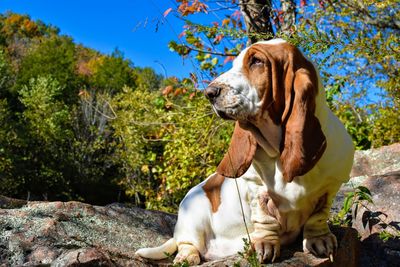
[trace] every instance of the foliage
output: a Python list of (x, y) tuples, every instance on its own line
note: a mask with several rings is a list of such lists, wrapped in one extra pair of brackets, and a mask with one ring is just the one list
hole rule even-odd
[[(218, 73), (226, 68), (226, 64), (244, 47), (248, 38), (258, 40), (282, 37), (300, 47), (306, 55), (318, 64), (331, 107), (344, 123), (351, 134), (357, 148), (362, 149), (384, 145), (400, 141), (400, 133), (396, 122), (399, 116), (399, 88), (400, 82), (398, 73), (399, 65), (399, 22), (395, 19), (399, 12), (397, 2), (392, 0), (381, 3), (370, 1), (295, 1), (286, 0), (271, 1), (236, 0), (232, 1), (177, 1), (177, 9), (168, 9), (164, 16), (172, 14), (186, 22), (178, 39), (170, 42), (170, 49), (187, 58), (197, 62), (201, 71), (192, 76), (201, 76), (201, 80), (210, 80)], [(246, 22), (246, 14), (244, 7), (263, 2), (265, 8), (274, 7), (264, 22), (273, 26), (266, 31), (246, 32), (243, 26)], [(215, 21), (199, 24), (194, 21), (205, 14), (215, 15)]]
[(181, 84), (176, 81), (166, 81), (172, 84), (166, 86), (163, 92), (133, 91), (126, 87), (114, 100), (113, 104), (117, 117), (112, 123), (115, 130), (115, 135), (119, 141), (118, 158), (123, 159), (126, 176), (122, 183), (126, 187), (128, 195), (134, 195), (137, 202), (141, 201), (140, 196), (145, 196), (147, 200), (146, 207), (172, 211), (176, 210), (178, 204), (188, 190), (213, 172), (217, 164), (222, 157), (227, 145), (232, 129), (216, 118), (201, 93), (193, 89), (185, 89), (191, 86), (190, 84)]
[(154, 70), (148, 67), (144, 67), (146, 68), (135, 68), (134, 70), (136, 74), (137, 78), (136, 81), (137, 85), (137, 89), (141, 91), (155, 91), (160, 90), (163, 77), (155, 72)]
[[(57, 29), (37, 21), (31, 21), (28, 16), (9, 13), (0, 17), (0, 33), (4, 46), (0, 50), (0, 108), (1, 112), (0, 121), (2, 126), (0, 132), (0, 191), (4, 194), (15, 197), (32, 199), (67, 200), (75, 199), (100, 204), (105, 204), (119, 199), (118, 195), (121, 191), (116, 184), (121, 174), (118, 163), (113, 157), (116, 142), (111, 138), (112, 130), (108, 124), (112, 114), (110, 106), (110, 96), (103, 87), (103, 92), (93, 92), (91, 89), (98, 85), (91, 81), (93, 74), (86, 75), (80, 71), (79, 64), (101, 56), (106, 64), (99, 67), (99, 73), (111, 73), (115, 67), (115, 73), (127, 73), (135, 79), (134, 71), (129, 62), (124, 59), (121, 54), (101, 55), (97, 52), (75, 44), (70, 37), (57, 35)], [(38, 30), (34, 35), (21, 29), (24, 20)], [(16, 43), (22, 44), (24, 53), (15, 53)], [(122, 86), (126, 80), (115, 86)]]
[[(243, 238), (244, 247), (243, 250), (245, 252), (238, 252), (238, 255), (242, 258), (247, 261), (248, 265), (252, 267), (258, 267), (262, 266), (257, 257), (257, 254), (253, 247), (251, 245), (248, 239), (247, 238)], [(241, 266), (240, 263), (235, 263), (235, 265), (233, 266), (237, 267)]]
[(124, 59), (122, 52), (116, 49), (109, 57), (100, 57), (94, 64), (92, 70), (93, 74), (90, 80), (92, 86), (98, 90), (115, 93), (121, 90), (125, 85), (131, 87), (136, 87), (136, 80), (135, 73), (131, 67), (132, 63), (128, 60)]
[(1, 15), (1, 32), (4, 37), (5, 35), (5, 40), (10, 40), (16, 36), (23, 37), (31, 38), (47, 36), (58, 34), (59, 32), (58, 28), (49, 25), (45, 25), (42, 21), (33, 21), (28, 15), (24, 15), (8, 12), (4, 15)]
[[(144, 207), (175, 212), (178, 204), (188, 190), (213, 172), (227, 148), (233, 127), (232, 123), (218, 119), (197, 87), (227, 68), (228, 64), (245, 46), (248, 39), (268, 39), (274, 36), (281, 36), (300, 46), (322, 69), (322, 79), (327, 89), (327, 99), (331, 107), (346, 125), (359, 149), (399, 142), (398, 68), (392, 67), (398, 65), (398, 31), (386, 14), (392, 14), (393, 0), (380, 4), (364, 0), (364, 6), (351, 6), (351, 1), (335, 1), (313, 6), (302, 1), (295, 10), (281, 1), (253, 0), (220, 1), (178, 0), (176, 9), (170, 8), (163, 14), (165, 19), (173, 15), (183, 18), (185, 25), (178, 39), (171, 41), (169, 48), (197, 64), (200, 69), (185, 79), (163, 77), (149, 68), (136, 67), (117, 50), (109, 56), (81, 45), (76, 45), (70, 37), (59, 35), (59, 29), (39, 21), (33, 21), (29, 16), (9, 13), (0, 16), (0, 157), (0, 192), (14, 197), (36, 199), (80, 200), (98, 204), (127, 200)], [(260, 32), (250, 31), (239, 9), (241, 3), (264, 2), (273, 3), (267, 19), (271, 31)], [(198, 23), (195, 18), (206, 15), (209, 23)], [(219, 21), (209, 21), (210, 14), (218, 14)], [(353, 15), (364, 11), (362, 20)], [(286, 22), (295, 15), (295, 24)]]
[(23, 86), (27, 84), (31, 78), (35, 78), (39, 76), (51, 75), (55, 79), (61, 84), (64, 85), (62, 93), (60, 97), (64, 98), (68, 102), (76, 98), (78, 85), (80, 82), (75, 73), (76, 65), (75, 46), (71, 38), (63, 36), (56, 36), (46, 39), (42, 42), (23, 58), (19, 67), (15, 88), (16, 91), (20, 90)]
[(68, 194), (68, 181), (65, 180), (61, 172), (56, 166), (59, 164), (62, 157), (62, 143), (66, 142), (71, 135), (67, 124), (70, 122), (68, 107), (60, 101), (55, 100), (61, 93), (63, 89), (56, 80), (49, 77), (40, 77), (32, 78), (29, 83), (20, 90), (20, 101), (24, 108), (24, 110), (20, 115), (18, 136), (20, 144), (20, 156), (18, 164), (24, 167), (24, 169), (17, 169), (15, 175), (21, 175), (21, 171), (27, 174), (23, 180), (23, 186), (28, 188), (37, 194), (44, 195), (57, 190), (61, 195)]
[(24, 86), (19, 92), (21, 102), (24, 106), (23, 119), (30, 131), (34, 132), (37, 138), (47, 142), (50, 140), (58, 138), (69, 138), (72, 134), (65, 130), (70, 127), (66, 127), (62, 124), (70, 121), (68, 107), (60, 101), (57, 101), (57, 97), (62, 93), (63, 87), (59, 85), (58, 81), (50, 76), (47, 77), (39, 76), (31, 79), (28, 86)]
[(399, 142), (400, 138), (400, 124), (398, 123), (399, 119), (400, 111), (400, 105), (397, 104), (393, 105), (388, 105), (382, 104), (380, 105), (375, 105), (371, 108), (376, 111), (372, 113), (373, 129), (370, 128), (370, 134), (368, 138), (371, 142), (373, 147), (378, 147), (394, 143)]
[(339, 213), (332, 218), (331, 219), (332, 223), (336, 225), (340, 225), (351, 226), (352, 222), (352, 219), (357, 217), (360, 208), (363, 208), (362, 221), (364, 228), (368, 223), (370, 228), (371, 227), (376, 224), (378, 224), (384, 229), (379, 233), (379, 237), (384, 241), (394, 238), (400, 238), (400, 232), (393, 224), (388, 224), (382, 220), (381, 216), (386, 216), (385, 214), (379, 211), (372, 211), (366, 204), (373, 204), (372, 196), (370, 191), (367, 187), (361, 186), (357, 186), (352, 192), (348, 192), (344, 200), (343, 206)]
[(3, 50), (1, 48), (0, 51), (0, 97), (4, 97), (10, 85), (11, 75), (11, 69), (8, 63)]
[[(394, 0), (381, 3), (370, 1), (332, 1), (320, 6), (311, 6), (312, 12), (304, 10), (303, 21), (300, 25), (297, 37), (302, 46), (312, 53), (312, 57), (320, 66), (323, 71), (323, 80), (328, 90), (337, 91), (331, 103), (335, 112), (342, 120), (351, 134), (357, 147), (361, 149), (389, 144), (400, 141), (400, 133), (397, 126), (397, 122), (399, 115), (399, 89), (400, 82), (397, 70), (400, 63), (399, 26), (389, 14), (398, 14), (399, 10)], [(391, 129), (392, 124), (395, 128)]]
[(10, 146), (12, 146), (16, 139), (11, 117), (11, 113), (6, 99), (0, 99), (0, 137), (1, 135), (0, 144), (0, 191), (4, 194), (8, 194), (12, 193), (16, 191), (19, 185), (20, 181), (19, 181), (13, 177), (12, 173), (14, 166), (14, 159), (13, 155), (10, 150)]

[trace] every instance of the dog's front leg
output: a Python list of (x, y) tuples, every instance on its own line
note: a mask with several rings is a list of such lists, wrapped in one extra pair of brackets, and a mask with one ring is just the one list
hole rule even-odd
[(328, 193), (320, 198), (319, 203), (316, 205), (318, 206), (314, 212), (305, 223), (303, 233), (303, 248), (304, 252), (310, 252), (317, 256), (324, 256), (329, 257), (333, 262), (333, 257), (336, 252), (337, 248), (337, 241), (336, 237), (332, 234), (327, 223), (329, 216), (332, 200), (332, 196), (328, 197)]
[(251, 220), (254, 226), (254, 231), (250, 234), (252, 244), (257, 254), (257, 258), (261, 263), (265, 261), (270, 261), (274, 262), (276, 258), (278, 258), (280, 254), (280, 240), (279, 236), (280, 228), (280, 224), (273, 214), (270, 213), (271, 209), (273, 206), (272, 200), (268, 198), (266, 192), (260, 193), (251, 202)]

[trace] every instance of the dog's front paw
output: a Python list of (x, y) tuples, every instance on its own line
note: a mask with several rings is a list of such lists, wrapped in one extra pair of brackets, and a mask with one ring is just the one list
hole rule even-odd
[(181, 264), (186, 263), (191, 266), (194, 265), (198, 265), (200, 262), (200, 256), (198, 251), (193, 245), (187, 244), (183, 244), (185, 245), (180, 245), (178, 248), (178, 252), (174, 260), (174, 264)]
[(260, 263), (266, 262), (273, 262), (279, 257), (280, 253), (280, 245), (279, 241), (261, 240), (253, 242), (253, 246), (257, 256), (257, 258)]
[(305, 238), (303, 241), (303, 251), (307, 253), (308, 252), (310, 252), (316, 256), (322, 256), (329, 257), (332, 262), (333, 260), (333, 256), (335, 255), (337, 248), (337, 240), (335, 236), (331, 233), (329, 233), (324, 235), (315, 237)]

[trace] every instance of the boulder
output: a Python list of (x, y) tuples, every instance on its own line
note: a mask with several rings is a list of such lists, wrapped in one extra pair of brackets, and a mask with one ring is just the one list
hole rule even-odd
[[(0, 266), (42, 266), (46, 265), (59, 266), (172, 266), (171, 259), (155, 262), (136, 257), (134, 253), (139, 247), (155, 246), (160, 245), (171, 237), (176, 219), (175, 215), (157, 211), (150, 211), (118, 204), (114, 204), (103, 207), (90, 205), (78, 202), (29, 202), (22, 207), (9, 209), (0, 209)], [(348, 228), (334, 227), (333, 231), (338, 236), (339, 248), (335, 264), (343, 266), (356, 266), (359, 252), (357, 234), (354, 229)], [(302, 252), (301, 239), (289, 247), (283, 247), (280, 261), (270, 266), (323, 266), (330, 265), (329, 259), (323, 258), (318, 258)], [(233, 266), (236, 262), (240, 266), (249, 266), (248, 261), (238, 256), (233, 256), (222, 260), (203, 263), (202, 266)]]
[[(356, 187), (361, 186), (367, 187), (370, 191), (372, 196), (372, 203), (363, 200), (363, 205), (358, 207), (357, 211), (353, 210), (351, 218), (351, 226), (358, 231), (361, 242), (360, 266), (400, 266), (400, 168), (400, 143), (388, 146), (364, 151), (356, 151), (350, 181), (342, 186), (335, 199), (332, 209), (333, 214), (338, 212), (341, 208), (346, 194), (353, 191)], [(379, 235), (384, 231), (398, 237), (385, 241)]]
[(360, 150), (355, 152), (354, 161), (350, 177), (369, 176), (380, 175), (400, 170), (400, 143), (396, 143), (388, 146), (383, 146), (379, 148), (366, 150)]
[(40, 266), (50, 264), (54, 266), (76, 266), (82, 264), (109, 266), (148, 266), (135, 256), (134, 252), (139, 248), (145, 246), (153, 246), (166, 241), (172, 235), (176, 219), (175, 215), (162, 212), (154, 212), (132, 207), (115, 204), (103, 207), (90, 205), (78, 202), (29, 202), (24, 207), (12, 209), (0, 209), (0, 266)]

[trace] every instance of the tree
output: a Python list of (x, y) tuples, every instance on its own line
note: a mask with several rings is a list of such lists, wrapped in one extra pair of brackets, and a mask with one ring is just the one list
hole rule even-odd
[(63, 87), (53, 78), (49, 76), (39, 76), (36, 78), (32, 78), (28, 85), (23, 86), (19, 93), (21, 102), (24, 108), (22, 115), (22, 120), (18, 132), (20, 141), (19, 154), (20, 156), (17, 163), (19, 167), (14, 174), (17, 177), (23, 178), (24, 183), (22, 188), (27, 188), (31, 193), (37, 196), (44, 196), (44, 199), (58, 197), (64, 200), (70, 193), (70, 189), (69, 182), (60, 170), (60, 166), (63, 162), (63, 149), (71, 136), (71, 119), (68, 107), (61, 101), (56, 99), (63, 93)]
[[(396, 124), (391, 120), (399, 116), (399, 78), (398, 71), (399, 59), (399, 19), (398, 21), (399, 8), (394, 0), (383, 3), (368, 0), (360, 1), (293, 1), (289, 0), (271, 1), (262, 0), (208, 1), (177, 1), (177, 9), (169, 10), (164, 15), (173, 14), (185, 21), (184, 29), (177, 41), (171, 41), (170, 48), (186, 58), (190, 57), (197, 61), (201, 72), (191, 76), (201, 76), (201, 80), (209, 80), (224, 69), (224, 64), (232, 60), (244, 46), (257, 40), (281, 37), (299, 46), (308, 57), (318, 63), (331, 105), (338, 116), (344, 121), (358, 148), (367, 148), (400, 141), (398, 127), (393, 131), (388, 127)], [(218, 12), (217, 20), (209, 24), (201, 24), (193, 22), (197, 14)], [(381, 123), (389, 119), (390, 123)], [(246, 31), (242, 25), (246, 24)], [(344, 115), (351, 112), (350, 116)]]
[(156, 90), (158, 91), (161, 88), (162, 76), (158, 74), (152, 69), (148, 67), (142, 68), (137, 67), (133, 70), (135, 70), (136, 76), (137, 77), (136, 81), (137, 85), (137, 89), (141, 91)]
[(15, 166), (14, 163), (15, 156), (12, 149), (16, 142), (15, 129), (13, 129), (12, 116), (6, 99), (0, 99), (0, 159), (0, 191), (4, 194), (9, 194), (15, 193), (20, 185), (20, 181), (14, 178), (12, 174)]
[[(114, 134), (115, 130), (110, 122), (116, 118), (111, 103), (115, 95), (119, 94), (126, 85), (131, 86), (130, 90), (158, 91), (162, 82), (160, 76), (150, 69), (134, 67), (132, 62), (124, 58), (121, 52), (117, 50), (109, 56), (74, 43), (71, 37), (58, 35), (54, 28), (39, 21), (32, 21), (28, 16), (9, 13), (0, 17), (0, 113), (0, 192), (9, 196), (38, 200), (42, 199), (55, 200), (79, 200), (97, 204), (104, 204), (124, 199), (124, 194), (117, 184), (125, 175), (123, 163), (127, 162), (122, 153), (117, 155), (116, 151), (120, 144)], [(147, 144), (146, 149), (153, 147)], [(30, 27), (24, 29), (25, 24)]]
[(43, 76), (50, 75), (59, 82), (63, 89), (61, 97), (70, 103), (74, 102), (77, 98), (80, 81), (76, 74), (76, 63), (75, 46), (71, 38), (64, 36), (52, 36), (46, 39), (45, 39), (27, 55), (23, 58), (17, 75), (16, 83), (13, 90), (17, 91), (20, 90), (23, 86), (28, 85), (31, 78), (35, 78), (39, 76)]
[(0, 50), (0, 99), (6, 97), (7, 94), (8, 96), (10, 86), (11, 86), (12, 77), (12, 73), (11, 68), (3, 50), (1, 48)]
[(336, 94), (331, 106), (339, 117), (344, 121), (358, 148), (366, 148), (384, 145), (400, 141), (400, 127), (396, 121), (400, 114), (400, 90), (399, 92), (400, 82), (398, 71), (400, 64), (400, 49), (399, 42), (400, 24), (397, 18), (400, 10), (395, 1), (387, 1), (383, 3), (372, 1), (340, 1), (326, 2), (322, 5), (315, 7), (315, 12), (305, 14), (297, 37), (312, 42), (305, 46), (317, 61), (322, 62), (321, 66), (323, 77), (327, 90)]
[(132, 67), (132, 63), (128, 60), (124, 59), (123, 53), (117, 49), (109, 56), (101, 57), (96, 60), (92, 69), (93, 73), (92, 77), (90, 79), (93, 88), (103, 92), (107, 92), (116, 93), (121, 91), (124, 86), (127, 86), (132, 88), (136, 88), (136, 76), (134, 72)]
[(20, 90), (20, 100), (25, 110), (21, 114), (23, 119), (19, 138), (23, 140), (18, 153), (23, 155), (18, 163), (21, 169), (13, 174), (23, 176), (22, 188), (28, 188), (32, 195), (37, 198), (42, 196), (46, 199), (60, 199), (64, 200), (75, 199), (100, 204), (106, 204), (110, 199), (117, 200), (118, 189), (113, 180), (118, 174), (117, 165), (112, 160), (112, 155), (114, 151), (114, 144), (111, 138), (111, 131), (108, 122), (112, 113), (109, 104), (109, 96), (97, 93), (81, 92), (81, 100), (79, 104), (71, 106), (66, 105), (59, 97), (65, 89), (51, 76), (40, 76), (32, 80)]

